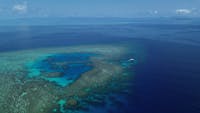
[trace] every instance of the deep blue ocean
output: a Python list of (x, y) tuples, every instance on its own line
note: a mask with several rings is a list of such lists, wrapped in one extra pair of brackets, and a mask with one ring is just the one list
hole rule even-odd
[(130, 24), (97, 25), (87, 25), (45, 26), (4, 26), (0, 27), (0, 50), (1, 52), (47, 47), (68, 46), (72, 45), (95, 44), (127, 43), (131, 45), (135, 44), (142, 45), (145, 50), (145, 60), (140, 62), (135, 66), (133, 67), (136, 74), (134, 76), (132, 89), (134, 93), (129, 97), (131, 102), (126, 110), (127, 113), (200, 113), (200, 24), (155, 24), (134, 23)]

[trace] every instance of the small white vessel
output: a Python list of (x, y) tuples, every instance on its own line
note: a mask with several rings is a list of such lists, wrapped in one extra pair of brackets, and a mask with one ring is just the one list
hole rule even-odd
[(132, 58), (127, 61), (134, 61), (136, 59)]

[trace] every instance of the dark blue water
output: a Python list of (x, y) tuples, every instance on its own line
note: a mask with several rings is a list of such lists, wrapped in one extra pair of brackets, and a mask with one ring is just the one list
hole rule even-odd
[(125, 25), (119, 25), (79, 26), (45, 26), (23, 27), (25, 26), (17, 27), (7, 27), (0, 31), (0, 51), (10, 51), (43, 47), (62, 46), (86, 44), (101, 44), (124, 43), (131, 45), (136, 43), (145, 47), (145, 60), (138, 63), (134, 69), (136, 72), (135, 76), (133, 80), (134, 86), (131, 88), (134, 94), (128, 96), (129, 100), (128, 108), (126, 107), (117, 111), (122, 112), (124, 108), (127, 113), (200, 113), (200, 48), (200, 26), (195, 24), (188, 25), (164, 24), (150, 24), (146, 25), (142, 24), (130, 24)]
[(200, 59), (199, 61), (200, 55), (200, 49), (199, 47), (181, 44), (162, 42), (164, 41), (145, 41), (146, 48), (148, 46), (147, 53), (147, 57), (146, 62), (138, 66), (136, 70), (137, 74), (134, 82), (136, 83), (135, 90), (134, 106), (136, 107), (136, 113), (170, 113), (168, 112), (175, 113), (200, 113), (200, 75)]

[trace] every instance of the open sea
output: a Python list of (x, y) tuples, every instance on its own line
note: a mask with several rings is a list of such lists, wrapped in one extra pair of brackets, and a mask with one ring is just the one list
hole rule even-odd
[(134, 76), (132, 81), (134, 85), (130, 89), (134, 92), (128, 97), (129, 103), (127, 107), (122, 107), (119, 113), (192, 113), (200, 113), (200, 23), (173, 24), (167, 23), (123, 23), (125, 24), (95, 25), (96, 24), (88, 25), (69, 25), (29, 26), (25, 25), (19, 26), (0, 26), (0, 52), (16, 51), (21, 50), (40, 48), (56, 47), (95, 44), (114, 44), (116, 43), (127, 44), (131, 46), (136, 44), (142, 47), (143, 55), (140, 62), (140, 56), (138, 56), (138, 63), (129, 70), (134, 72)]

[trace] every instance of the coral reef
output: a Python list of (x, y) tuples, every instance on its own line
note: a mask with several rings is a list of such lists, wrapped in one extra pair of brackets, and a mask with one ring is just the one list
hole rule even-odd
[(0, 98), (0, 111), (6, 113), (92, 113), (95, 109), (99, 109), (99, 107), (105, 107), (101, 113), (105, 113), (110, 111), (109, 106), (114, 103), (120, 103), (122, 102), (115, 99), (117, 97), (110, 98), (110, 95), (117, 94), (126, 94), (130, 93), (128, 90), (129, 85), (130, 75), (127, 70), (135, 61), (123, 58), (127, 54), (128, 48), (124, 46), (108, 45), (89, 45), (85, 46), (80, 46), (56, 48), (47, 48), (31, 50), (27, 50), (14, 52), (0, 53)]

